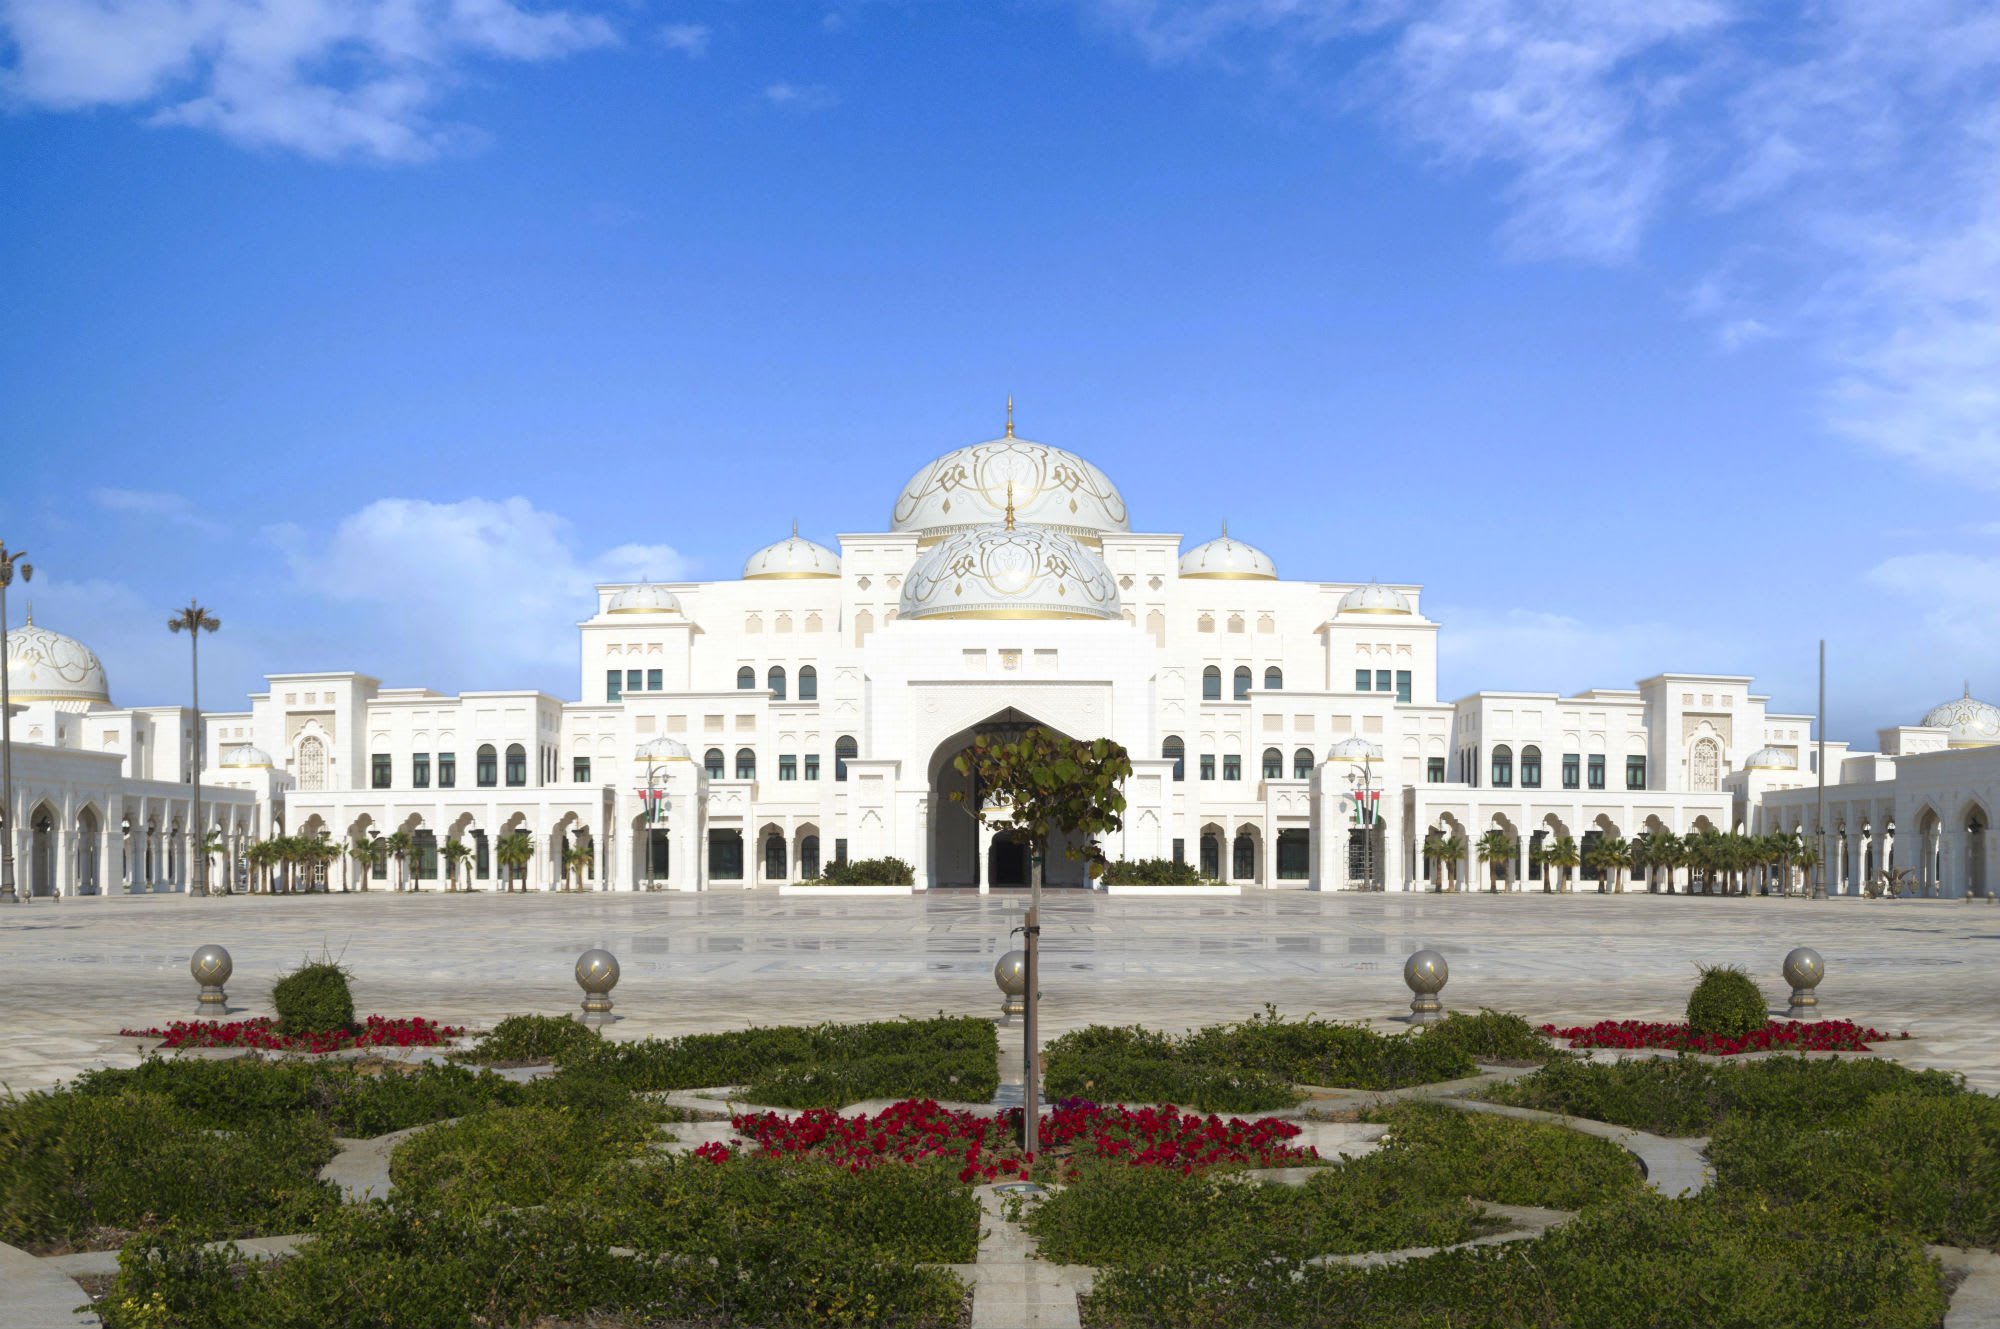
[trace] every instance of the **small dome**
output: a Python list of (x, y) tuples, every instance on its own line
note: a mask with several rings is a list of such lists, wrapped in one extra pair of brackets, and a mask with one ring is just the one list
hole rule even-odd
[(636, 759), (642, 762), (655, 763), (691, 760), (690, 752), (686, 745), (670, 737), (660, 736), (639, 745), (636, 752)]
[(1742, 765), (1744, 770), (1779, 770), (1796, 771), (1798, 766), (1796, 756), (1789, 752), (1770, 746), (1766, 746), (1751, 754)]
[(1260, 550), (1230, 538), (1225, 523), (1222, 536), (1197, 546), (1182, 555), (1179, 564), (1179, 576), (1184, 579), (1242, 579), (1277, 580), (1274, 561)]
[(1412, 611), (1407, 599), (1394, 589), (1374, 582), (1366, 586), (1358, 587), (1345, 594), (1338, 603), (1337, 613), (1358, 613), (1380, 615), (1410, 615)]
[(1099, 554), (1069, 535), (1042, 527), (995, 524), (951, 535), (921, 554), (903, 582), (898, 616), (903, 619), (1121, 619), (1121, 606), (1115, 582)]
[(681, 607), (677, 597), (665, 588), (648, 582), (633, 586), (629, 586), (615, 593), (603, 611), (608, 614), (644, 614), (681, 613)]
[(271, 768), (275, 765), (270, 755), (261, 749), (251, 744), (241, 744), (230, 748), (223, 753), (219, 766), (225, 768)]
[(795, 525), (792, 536), (757, 551), (745, 564), (742, 579), (822, 579), (837, 578), (840, 574), (839, 557), (831, 549), (798, 536)]
[(1949, 731), (1948, 744), (1952, 748), (1985, 746), (2000, 743), (2000, 707), (1970, 697), (1968, 686), (1963, 697), (1933, 708), (1921, 720), (1924, 727), (1943, 728)]
[(1123, 497), (1102, 471), (1073, 453), (1014, 437), (1010, 423), (1006, 437), (949, 452), (921, 469), (902, 490), (892, 511), (892, 531), (920, 533), (925, 544), (952, 533), (1001, 522), (1011, 497), (1016, 523), (1042, 526), (1095, 542), (1105, 533), (1129, 532), (1129, 519)]
[(1383, 760), (1384, 755), (1381, 747), (1357, 735), (1336, 743), (1329, 749), (1327, 760), (1337, 762), (1343, 761), (1359, 763)]
[(90, 649), (77, 640), (34, 624), (30, 609), (25, 626), (8, 631), (6, 667), (10, 700), (15, 703), (52, 702), (66, 710), (83, 710), (95, 705), (110, 706), (108, 683), (102, 664)]

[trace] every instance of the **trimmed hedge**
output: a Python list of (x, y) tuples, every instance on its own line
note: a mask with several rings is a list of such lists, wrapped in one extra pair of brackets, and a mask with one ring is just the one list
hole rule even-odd
[(350, 976), (342, 966), (330, 960), (313, 961), (308, 958), (298, 968), (278, 979), (271, 996), (283, 1032), (290, 1034), (333, 1031), (349, 1028), (355, 1024), (354, 1006), (348, 980)]
[(827, 862), (823, 867), (820, 881), (826, 884), (855, 885), (914, 885), (914, 869), (912, 865), (894, 856), (877, 859)]
[(615, 1160), (632, 1157), (657, 1136), (658, 1114), (630, 1101), (622, 1109), (607, 1113), (579, 1113), (552, 1107), (500, 1108), (427, 1129), (396, 1145), (388, 1171), (399, 1200), (415, 1205), (435, 1206), (478, 1215), (498, 1207), (540, 1205), (580, 1186)]
[(1739, 1038), (1764, 1026), (1770, 1019), (1766, 1000), (1754, 979), (1746, 972), (1734, 966), (1715, 966), (1701, 968), (1701, 977), (1690, 994), (1686, 1009), (1687, 1024), (1692, 1032), (1730, 1038)]
[(526, 1014), (505, 1017), (466, 1051), (455, 1055), (453, 1059), (472, 1064), (533, 1064), (555, 1061), (560, 1054), (601, 1039), (598, 1031), (570, 1017)]
[(1106, 884), (1179, 885), (1198, 885), (1207, 880), (1194, 865), (1169, 858), (1153, 858), (1138, 860), (1113, 860), (1108, 865), (1103, 879)]
[(820, 1061), (780, 1067), (756, 1078), (741, 1091), (744, 1101), (763, 1106), (793, 1108), (831, 1108), (871, 1099), (925, 1098), (970, 1103), (988, 1103), (999, 1085), (997, 1050), (947, 1053), (910, 1053), (843, 1061)]
[(1520, 1062), (1544, 1063), (1571, 1055), (1554, 1046), (1546, 1035), (1519, 1016), (1483, 1008), (1477, 1014), (1460, 1011), (1450, 1011), (1440, 1020), (1424, 1028), (1422, 1037), (1455, 1045), (1476, 1061), (1497, 1063)]

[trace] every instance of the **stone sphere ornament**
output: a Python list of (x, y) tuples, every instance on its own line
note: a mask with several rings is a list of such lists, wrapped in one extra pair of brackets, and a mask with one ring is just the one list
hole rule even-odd
[(220, 945), (208, 944), (198, 948), (191, 957), (190, 970), (200, 987), (196, 1014), (211, 1017), (227, 1012), (224, 985), (233, 972), (233, 962), (227, 950)]
[(1444, 957), (1434, 950), (1424, 949), (1411, 954), (1404, 967), (1404, 980), (1413, 993), (1410, 1021), (1414, 1024), (1429, 1024), (1441, 1019), (1444, 1007), (1437, 995), (1448, 981), (1448, 966)]
[(1825, 968), (1823, 959), (1816, 951), (1805, 947), (1792, 949), (1785, 957), (1782, 968), (1783, 977), (1791, 987), (1790, 1005), (1786, 1013), (1787, 1017), (1795, 1020), (1816, 1018), (1819, 1013), (1818, 999), (1814, 991), (1824, 977)]
[(619, 981), (620, 967), (615, 956), (603, 949), (592, 949), (580, 954), (575, 967), (575, 978), (586, 994), (583, 1003), (583, 1022), (588, 1025), (604, 1024), (614, 1018), (611, 1014), (613, 1003), (609, 994)]
[(999, 959), (994, 968), (994, 980), (1003, 993), (1003, 1016), (1011, 1017), (1025, 1014), (1026, 1007), (1025, 998), (1027, 984), (1026, 955), (1023, 950), (1016, 949), (1008, 952)]

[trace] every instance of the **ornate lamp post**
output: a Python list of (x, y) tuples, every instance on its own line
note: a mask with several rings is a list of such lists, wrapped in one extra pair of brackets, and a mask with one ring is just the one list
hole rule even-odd
[(639, 791), (645, 807), (645, 823), (648, 835), (645, 857), (647, 889), (655, 891), (650, 831), (667, 828), (670, 802), (667, 792), (657, 786), (657, 773), (665, 763), (675, 760), (691, 760), (688, 750), (676, 740), (662, 736), (641, 744), (636, 753), (637, 758), (647, 764), (645, 786)]
[(1328, 755), (1330, 761), (1351, 763), (1346, 777), (1355, 811), (1355, 825), (1364, 831), (1364, 871), (1368, 887), (1375, 888), (1375, 831), (1379, 824), (1379, 807), (1382, 791), (1374, 785), (1372, 763), (1383, 758), (1381, 748), (1358, 736), (1335, 744)]
[(0, 542), (0, 804), (4, 804), (4, 839), (0, 839), (0, 904), (20, 903), (15, 884), (14, 855), (15, 826), (11, 766), (11, 700), (8, 692), (6, 634), (5, 591), (14, 579), (17, 561), (22, 582), (26, 583), (32, 580), (32, 565), (24, 562), (25, 551), (10, 553)]
[(189, 634), (191, 647), (192, 708), (194, 713), (192, 775), (192, 843), (194, 851), (195, 869), (190, 895), (207, 896), (205, 828), (202, 821), (200, 790), (204, 747), (198, 689), (198, 640), (201, 632), (214, 633), (219, 627), (219, 620), (191, 599), (190, 604), (167, 622), (171, 632), (178, 633), (185, 631)]

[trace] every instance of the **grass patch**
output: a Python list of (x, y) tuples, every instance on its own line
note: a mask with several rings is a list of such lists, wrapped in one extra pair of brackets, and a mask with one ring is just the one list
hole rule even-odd
[(578, 1112), (558, 1107), (520, 1107), (495, 1109), (422, 1131), (397, 1145), (390, 1160), (390, 1177), (399, 1199), (411, 1204), (477, 1213), (503, 1206), (540, 1205), (581, 1186), (614, 1161), (634, 1156), (659, 1135), (659, 1115), (642, 1104), (630, 1103), (612, 1112)]
[(562, 1055), (601, 1041), (598, 1031), (570, 1017), (527, 1014), (505, 1017), (471, 1047), (455, 1056), (454, 1060), (483, 1065), (527, 1065), (553, 1062)]

